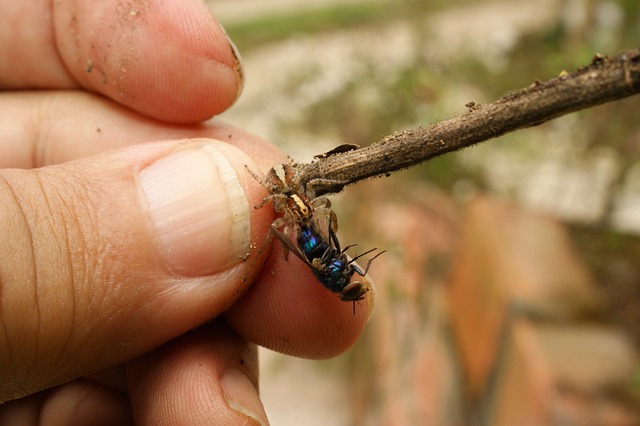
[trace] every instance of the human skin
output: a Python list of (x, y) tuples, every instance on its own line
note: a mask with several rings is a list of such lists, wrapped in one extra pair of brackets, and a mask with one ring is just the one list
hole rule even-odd
[(272, 208), (254, 209), (266, 193), (244, 168), (264, 171), (287, 158), (270, 143), (211, 117), (227, 109), (239, 95), (243, 81), (239, 61), (225, 34), (204, 3), (193, 0), (140, 1), (132, 5), (118, 1), (0, 2), (0, 220), (0, 404), (0, 424), (225, 424), (268, 423), (258, 395), (257, 344), (295, 356), (317, 359), (335, 356), (353, 345), (367, 321), (367, 303), (356, 303), (356, 311), (318, 284), (308, 267), (297, 259), (285, 261), (280, 244), (266, 244)]

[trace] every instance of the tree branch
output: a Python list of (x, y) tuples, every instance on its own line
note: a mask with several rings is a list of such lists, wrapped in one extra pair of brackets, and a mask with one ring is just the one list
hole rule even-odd
[(631, 96), (640, 92), (640, 49), (625, 50), (613, 58), (596, 55), (588, 65), (571, 74), (565, 73), (546, 82), (537, 81), (529, 87), (507, 95), (491, 103), (480, 105), (471, 102), (466, 105), (468, 109), (465, 114), (434, 124), (396, 132), (369, 146), (359, 149), (322, 156), (312, 163), (298, 165), (297, 182), (312, 196), (340, 192), (345, 186), (367, 178), (383, 175), (418, 164), (441, 155), (473, 145), (521, 128), (531, 127), (572, 112)]

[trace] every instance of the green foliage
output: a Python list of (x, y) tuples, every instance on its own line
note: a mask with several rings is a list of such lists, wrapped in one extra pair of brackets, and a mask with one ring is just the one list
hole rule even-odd
[(318, 33), (365, 25), (377, 25), (397, 15), (397, 8), (392, 7), (391, 3), (355, 3), (357, 4), (336, 5), (310, 10), (304, 10), (289, 14), (275, 14), (261, 17), (255, 20), (226, 26), (227, 32), (242, 52), (258, 46), (290, 38), (297, 35)]

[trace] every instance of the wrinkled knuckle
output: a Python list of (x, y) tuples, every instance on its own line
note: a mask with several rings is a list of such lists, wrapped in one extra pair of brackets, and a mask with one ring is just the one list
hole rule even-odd
[(47, 278), (58, 283), (65, 283), (68, 294), (68, 303), (78, 305), (72, 307), (77, 317), (82, 307), (92, 306), (95, 298), (101, 295), (94, 295), (96, 288), (91, 284), (106, 279), (108, 264), (109, 240), (105, 238), (93, 200), (96, 194), (92, 194), (88, 183), (77, 181), (70, 183), (63, 179), (47, 178), (47, 187), (55, 187), (55, 191), (47, 191), (44, 184), (42, 192), (47, 205), (51, 226), (50, 232), (51, 238), (43, 243), (42, 252), (55, 252), (58, 265)]
[(37, 271), (34, 255), (34, 242), (29, 226), (28, 213), (21, 202), (17, 186), (0, 175), (0, 197), (3, 201), (0, 211), (0, 233), (4, 236), (0, 241), (0, 384), (0, 401), (6, 401), (19, 396), (24, 383), (28, 383), (30, 366), (38, 351), (35, 338), (38, 334), (40, 319), (39, 304), (35, 277)]
[(84, 189), (50, 175), (43, 180), (39, 172), (20, 171), (0, 178), (0, 195), (5, 202), (0, 210), (0, 228), (5, 236), (11, 236), (0, 241), (0, 281), (4, 296), (2, 310), (5, 325), (16, 318), (23, 322), (22, 329), (36, 331), (45, 323), (47, 328), (68, 329), (67, 333), (52, 333), (59, 337), (70, 334), (73, 329), (77, 306), (82, 298), (81, 289), (87, 287), (81, 282), (92, 275), (92, 250), (89, 235), (93, 235), (90, 208), (84, 201)]

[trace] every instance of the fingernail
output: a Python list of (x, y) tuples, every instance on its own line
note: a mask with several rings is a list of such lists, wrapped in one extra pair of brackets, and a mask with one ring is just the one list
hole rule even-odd
[[(369, 290), (364, 296), (367, 304), (367, 323), (371, 318), (375, 310), (376, 304), (376, 296), (377, 294), (376, 285), (368, 273), (364, 276), (358, 278)], [(352, 262), (357, 266), (362, 270), (362, 267), (356, 262)]]
[(375, 283), (368, 277), (364, 277), (365, 285), (369, 286), (369, 290), (366, 295), (367, 307), (367, 323), (371, 319), (375, 311), (376, 305), (376, 301), (377, 291)]
[(159, 159), (140, 172), (139, 179), (143, 194), (148, 206), (150, 216), (156, 228), (159, 247), (167, 266), (173, 273), (189, 276), (209, 275), (226, 269), (239, 262), (239, 258), (248, 251), (250, 232), (249, 204), (237, 174), (224, 155), (210, 144), (203, 144), (177, 151)]
[(230, 48), (233, 57), (233, 61), (232, 68), (236, 78), (236, 101), (244, 89), (244, 73), (242, 64), (242, 60), (241, 56), (237, 47), (233, 41), (229, 36), (224, 27), (219, 21), (218, 25), (221, 31), (226, 35), (228, 44)]
[(238, 370), (234, 369), (227, 369), (223, 371), (221, 379), (221, 386), (227, 403), (233, 410), (246, 417), (247, 420), (258, 425), (268, 425), (269, 423), (257, 390), (253, 383), (245, 374)]
[(233, 69), (235, 74), (237, 78), (236, 83), (236, 99), (240, 96), (243, 90), (244, 86), (244, 73), (242, 64), (242, 60), (238, 49), (233, 41), (228, 37), (228, 41), (234, 58), (234, 64)]

